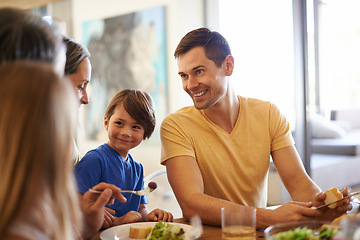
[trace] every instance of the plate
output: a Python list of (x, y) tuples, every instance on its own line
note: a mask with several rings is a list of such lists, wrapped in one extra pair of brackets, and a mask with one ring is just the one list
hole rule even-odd
[[(139, 223), (135, 223), (120, 225), (104, 230), (100, 235), (101, 240), (127, 240), (132, 239), (129, 236), (130, 227), (132, 226), (141, 227), (154, 227), (157, 222), (137, 222)], [(190, 239), (193, 234), (194, 230), (192, 226), (187, 224), (175, 223), (170, 222), (167, 224), (176, 224), (183, 228), (185, 232), (185, 239)]]

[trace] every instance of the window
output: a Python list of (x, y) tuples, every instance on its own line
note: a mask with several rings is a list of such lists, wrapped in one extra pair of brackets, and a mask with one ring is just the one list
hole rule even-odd
[(360, 1), (356, 0), (317, 0), (318, 14), (318, 59), (319, 67), (318, 71), (319, 76), (318, 83), (318, 106), (320, 113), (327, 114), (333, 109), (360, 107), (360, 19), (359, 15)]
[(293, 22), (292, 11), (292, 1), (286, 0), (259, 1), (237, 0), (221, 0), (219, 3), (219, 29), (221, 33), (229, 42), (235, 61), (235, 69), (232, 78), (232, 82), (239, 95), (261, 99), (270, 101), (276, 104), (285, 115), (293, 129), (295, 126), (295, 101), (294, 78)]

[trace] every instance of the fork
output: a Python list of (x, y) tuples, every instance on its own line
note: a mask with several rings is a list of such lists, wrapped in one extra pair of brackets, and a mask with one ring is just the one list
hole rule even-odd
[[(133, 191), (135, 190), (121, 190), (121, 193), (131, 193), (139, 196), (143, 196), (148, 194), (155, 190), (157, 186), (156, 183), (152, 182), (150, 182), (146, 188), (141, 190)], [(96, 193), (101, 194), (102, 192), (102, 190), (95, 190), (90, 188), (89, 191), (93, 193)]]

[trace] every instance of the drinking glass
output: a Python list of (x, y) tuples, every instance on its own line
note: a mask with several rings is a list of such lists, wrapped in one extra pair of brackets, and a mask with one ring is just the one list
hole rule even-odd
[(225, 207), (221, 209), (221, 217), (222, 235), (222, 239), (227, 240), (256, 240), (256, 211), (254, 208), (244, 207)]

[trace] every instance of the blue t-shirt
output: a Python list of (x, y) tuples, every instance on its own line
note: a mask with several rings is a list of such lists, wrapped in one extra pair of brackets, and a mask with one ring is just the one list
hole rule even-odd
[[(124, 190), (140, 190), (144, 188), (144, 170), (142, 164), (133, 160), (129, 153), (127, 162), (121, 157), (119, 153), (112, 148), (108, 144), (103, 144), (97, 148), (86, 153), (86, 155), (75, 166), (75, 177), (78, 185), (78, 189), (81, 193), (85, 193), (90, 188), (101, 182), (111, 183)], [(131, 210), (138, 211), (140, 204), (147, 204), (148, 202), (146, 195), (141, 197), (130, 193), (122, 193), (127, 200), (127, 203), (121, 203), (116, 199), (114, 205), (108, 207), (116, 211), (116, 217), (122, 216)]]

